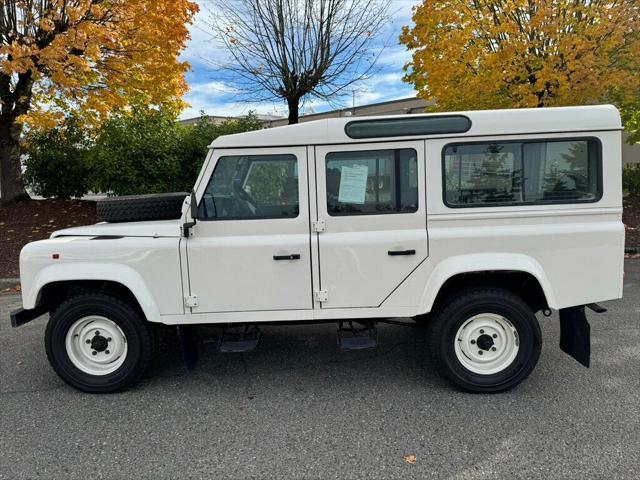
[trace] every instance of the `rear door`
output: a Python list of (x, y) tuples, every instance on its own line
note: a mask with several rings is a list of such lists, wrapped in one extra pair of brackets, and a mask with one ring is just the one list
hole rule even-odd
[(321, 232), (317, 233), (320, 295), (326, 294), (326, 301), (322, 301), (321, 308), (378, 307), (428, 256), (428, 244), (426, 222), (424, 141), (320, 146), (315, 148), (317, 212)]

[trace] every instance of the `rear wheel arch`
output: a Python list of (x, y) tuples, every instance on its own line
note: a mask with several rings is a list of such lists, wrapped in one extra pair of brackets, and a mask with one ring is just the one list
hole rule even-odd
[(449, 298), (453, 297), (456, 293), (476, 287), (494, 287), (506, 290), (520, 297), (535, 312), (549, 309), (549, 303), (542, 285), (536, 276), (529, 272), (520, 270), (484, 270), (454, 274), (442, 283), (433, 301), (430, 311), (435, 311), (442, 307)]

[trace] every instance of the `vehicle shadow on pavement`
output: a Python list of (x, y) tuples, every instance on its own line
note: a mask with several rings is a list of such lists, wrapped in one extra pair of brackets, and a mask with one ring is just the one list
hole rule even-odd
[(338, 347), (335, 324), (315, 324), (290, 326), (261, 326), (263, 336), (257, 348), (247, 353), (222, 353), (217, 349), (222, 330), (214, 327), (198, 327), (193, 331), (200, 358), (192, 371), (186, 370), (175, 329), (160, 328), (158, 351), (147, 379), (152, 382), (163, 377), (183, 378), (185, 382), (191, 379), (216, 379), (222, 382), (234, 382), (243, 377), (258, 378), (268, 376), (277, 383), (278, 377), (303, 384), (309, 380), (315, 384), (325, 378), (355, 382), (379, 381), (390, 375), (396, 381), (401, 380), (438, 385), (444, 383), (433, 371), (426, 346), (427, 334), (425, 328), (379, 324), (379, 342), (376, 348), (353, 351), (343, 351)]

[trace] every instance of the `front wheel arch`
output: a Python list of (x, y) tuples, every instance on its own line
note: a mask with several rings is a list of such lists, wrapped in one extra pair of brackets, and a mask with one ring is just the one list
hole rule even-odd
[(65, 280), (47, 283), (40, 290), (37, 297), (36, 307), (46, 307), (49, 311), (53, 312), (66, 300), (75, 296), (92, 293), (111, 296), (119, 299), (131, 306), (141, 317), (147, 320), (147, 317), (138, 300), (131, 290), (123, 284), (115, 281), (97, 280)]

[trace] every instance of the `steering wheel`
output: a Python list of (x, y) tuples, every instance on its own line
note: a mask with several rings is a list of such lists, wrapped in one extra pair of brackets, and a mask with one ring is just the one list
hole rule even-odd
[(246, 214), (253, 216), (259, 213), (260, 209), (256, 204), (253, 198), (242, 188), (238, 182), (234, 181), (232, 183), (234, 192), (238, 198), (241, 202), (242, 207)]

